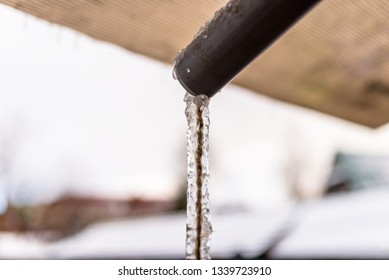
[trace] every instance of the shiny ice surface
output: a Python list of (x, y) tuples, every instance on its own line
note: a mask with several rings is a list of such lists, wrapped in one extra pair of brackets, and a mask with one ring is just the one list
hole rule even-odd
[(205, 95), (193, 96), (187, 93), (184, 100), (187, 105), (185, 112), (188, 121), (187, 140), (187, 221), (186, 244), (186, 259), (210, 259), (210, 237), (212, 232), (212, 228), (210, 220), (209, 197), (209, 164), (208, 160), (209, 140), (209, 107), (208, 109), (209, 99)]

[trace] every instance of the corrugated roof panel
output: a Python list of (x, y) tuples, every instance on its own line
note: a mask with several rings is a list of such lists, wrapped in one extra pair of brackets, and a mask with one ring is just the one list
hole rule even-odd
[[(385, 0), (327, 0), (322, 2), (274, 44), (235, 79), (235, 83), (260, 93), (274, 98), (306, 107), (372, 127), (377, 127), (389, 121), (389, 52), (389, 2)], [(178, 51), (186, 46), (197, 31), (226, 1), (222, 0), (207, 1), (203, 0), (177, 0), (163, 1), (151, 0), (147, 1), (99, 0), (0, 0), (1, 2), (51, 22), (69, 27), (84, 33), (94, 38), (111, 42), (130, 50), (168, 63), (172, 63)]]

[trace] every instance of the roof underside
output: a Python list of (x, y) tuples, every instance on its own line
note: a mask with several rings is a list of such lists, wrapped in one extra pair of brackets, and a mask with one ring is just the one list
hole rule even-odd
[[(264, 95), (306, 107), (372, 127), (377, 127), (389, 121), (389, 2), (385, 0), (327, 0), (322, 2), (259, 57), (235, 79), (234, 83)], [(72, 28), (97, 39), (111, 42), (127, 49), (168, 63), (172, 63), (178, 51), (188, 45), (197, 31), (226, 0), (163, 0), (133, 0), (129, 1), (119, 0), (0, 0), (3, 3), (51, 22)]]

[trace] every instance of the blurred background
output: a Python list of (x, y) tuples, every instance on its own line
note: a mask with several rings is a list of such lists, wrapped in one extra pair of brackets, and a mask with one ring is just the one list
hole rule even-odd
[[(29, 259), (184, 258), (185, 232), (186, 144), (186, 122), (184, 114), (184, 89), (171, 77), (172, 65), (127, 50), (114, 44), (93, 39), (75, 30), (43, 20), (0, 3), (0, 259)], [(361, 125), (370, 121), (363, 121), (364, 111), (349, 111), (347, 117), (355, 123), (310, 109), (282, 102), (231, 83), (213, 98), (210, 107), (211, 116), (210, 139), (211, 180), (210, 187), (214, 231), (211, 249), (213, 257), (222, 259), (241, 258), (389, 258), (389, 126), (372, 121), (370, 126), (379, 127), (374, 129)], [(389, 50), (387, 44), (382, 49), (381, 59), (388, 62)], [(211, 6), (203, 17), (207, 18), (216, 10)], [(360, 54), (366, 56), (372, 49), (367, 48)], [(373, 110), (372, 115), (383, 114)], [(375, 119), (388, 119), (386, 115)]]

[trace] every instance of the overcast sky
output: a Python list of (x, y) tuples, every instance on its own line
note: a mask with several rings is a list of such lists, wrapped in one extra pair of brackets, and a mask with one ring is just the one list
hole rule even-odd
[[(143, 57), (107, 43), (99, 42), (72, 31), (31, 17), (0, 4), (0, 155), (9, 155), (10, 171), (0, 174), (0, 210), (8, 193), (18, 202), (36, 202), (50, 200), (65, 192), (117, 197), (126, 197), (131, 195), (161, 198), (171, 198), (185, 179), (185, 142), (184, 91), (171, 75), (172, 66)], [(260, 207), (284, 202), (287, 198), (288, 181), (284, 172), (299, 162), (299, 183), (306, 193), (316, 193), (324, 184), (334, 152), (339, 149), (361, 153), (388, 153), (388, 127), (373, 130), (305, 109), (275, 101), (235, 86), (228, 86), (210, 103), (211, 119), (211, 189), (214, 203), (237, 202), (252, 206)]]

